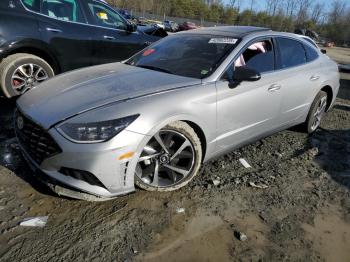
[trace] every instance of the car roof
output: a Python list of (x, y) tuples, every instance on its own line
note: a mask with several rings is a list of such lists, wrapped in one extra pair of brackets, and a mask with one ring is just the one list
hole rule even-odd
[(241, 38), (253, 33), (268, 31), (272, 30), (268, 28), (259, 27), (247, 26), (219, 26), (217, 27), (212, 27), (202, 28), (194, 30), (183, 32), (186, 33), (192, 33), (203, 34), (214, 35), (227, 36), (232, 37)]

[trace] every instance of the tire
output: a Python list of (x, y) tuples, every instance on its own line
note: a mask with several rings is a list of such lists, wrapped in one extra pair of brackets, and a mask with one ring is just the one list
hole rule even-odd
[[(44, 81), (54, 76), (54, 72), (51, 66), (45, 61), (39, 57), (30, 54), (22, 53), (18, 53), (9, 56), (2, 60), (0, 64), (0, 86), (3, 94), (8, 98), (9, 98), (21, 95), (39, 83)], [(21, 66), (29, 70), (25, 73), (30, 77), (26, 77), (24, 74), (20, 75), (23, 80), (13, 79), (15, 72), (20, 73), (18, 70)], [(30, 65), (33, 65), (33, 67), (30, 74)], [(37, 71), (40, 71), (37, 76), (35, 76)], [(25, 83), (23, 87), (22, 86), (23, 83)], [(19, 84), (15, 87), (18, 82)]]
[[(313, 102), (311, 106), (306, 120), (304, 124), (303, 123), (303, 128), (306, 133), (311, 134), (315, 132), (319, 126), (324, 115), (326, 111), (327, 105), (327, 93), (323, 91), (320, 91), (317, 95)], [(320, 118), (318, 120), (316, 115)], [(317, 114), (317, 112), (321, 113)]]
[[(135, 184), (139, 187), (145, 190), (150, 191), (157, 191), (162, 192), (173, 191), (185, 186), (197, 175), (201, 165), (202, 159), (202, 149), (200, 140), (194, 130), (186, 123), (181, 121), (177, 121), (172, 123), (161, 129), (155, 136), (151, 138), (147, 145), (148, 146), (157, 139), (154, 138), (157, 134), (168, 133), (174, 133), (174, 134), (172, 139), (178, 138), (177, 136), (185, 138), (190, 142), (190, 146), (188, 146), (187, 150), (191, 149), (193, 153), (193, 164), (188, 175), (179, 180), (179, 181), (167, 186), (155, 186), (145, 182), (138, 174), (138, 170), (141, 165), (140, 162), (137, 165), (135, 172)], [(175, 157), (169, 164), (170, 165), (176, 161), (177, 161)], [(175, 178), (179, 175), (171, 170), (170, 171), (171, 173), (175, 173)], [(161, 174), (162, 167), (159, 167), (159, 173)], [(173, 152), (173, 156), (175, 155), (176, 147)], [(162, 156), (160, 156), (158, 161), (161, 161)], [(169, 153), (172, 149), (169, 146)], [(142, 153), (138, 161), (142, 158)], [(175, 141), (172, 145), (176, 145)], [(185, 144), (182, 142), (178, 144)], [(169, 143), (172, 144), (173, 140)], [(186, 154), (190, 154), (188, 151)], [(152, 161), (157, 161), (153, 159)], [(184, 152), (185, 150), (181, 151)]]

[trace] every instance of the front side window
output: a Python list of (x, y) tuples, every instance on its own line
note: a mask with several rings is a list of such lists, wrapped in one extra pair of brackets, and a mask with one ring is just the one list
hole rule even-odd
[(307, 61), (306, 53), (302, 43), (296, 40), (285, 38), (277, 38), (278, 44), (279, 44), (280, 58), (280, 65), (282, 69), (283, 69), (300, 65), (305, 64)]
[(106, 6), (100, 3), (98, 3), (94, 1), (89, 1), (88, 4), (89, 9), (97, 25), (111, 28), (116, 29), (126, 30), (127, 28), (127, 24), (125, 20), (118, 13)]
[(40, 0), (24, 0), (22, 1), (24, 5), (24, 6), (28, 9), (32, 11), (39, 12), (40, 10)]
[(274, 70), (274, 51), (273, 44), (271, 40), (261, 40), (254, 43), (249, 46), (239, 57), (234, 63), (235, 67), (240, 67), (244, 66), (254, 70), (260, 73), (268, 72)]
[(43, 14), (53, 18), (66, 21), (79, 22), (84, 22), (83, 16), (80, 7), (77, 2), (77, 0), (43, 0), (42, 7), (42, 12)]
[(172, 74), (200, 79), (210, 76), (235, 47), (238, 41), (237, 39), (226, 37), (218, 37), (207, 35), (185, 34), (187, 35), (177, 35), (169, 36), (163, 39), (129, 59), (126, 63), (134, 66), (141, 67), (164, 72)]

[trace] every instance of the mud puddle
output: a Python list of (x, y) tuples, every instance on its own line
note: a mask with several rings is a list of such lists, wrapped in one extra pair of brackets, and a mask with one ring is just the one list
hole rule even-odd
[(340, 211), (339, 211), (338, 207), (331, 205), (324, 210), (314, 218), (313, 225), (308, 224), (304, 224), (303, 227), (306, 233), (305, 237), (311, 241), (312, 241), (314, 247), (321, 255), (326, 261), (334, 261), (345, 262), (350, 261), (350, 224), (345, 222)]
[[(229, 219), (219, 216), (215, 216), (210, 213), (202, 213), (200, 211), (190, 218), (185, 215), (178, 214), (173, 220), (169, 228), (163, 232), (156, 235), (155, 239), (146, 254), (142, 254), (136, 257), (135, 261), (147, 261), (151, 262), (156, 261), (230, 261), (234, 258), (235, 248), (250, 248), (248, 247), (254, 245), (256, 254), (260, 254), (261, 256), (265, 253), (264, 249), (268, 243), (265, 237), (268, 229), (257, 216), (251, 215), (241, 217), (229, 216)], [(239, 240), (239, 233), (245, 234), (249, 236), (247, 240), (243, 241)]]

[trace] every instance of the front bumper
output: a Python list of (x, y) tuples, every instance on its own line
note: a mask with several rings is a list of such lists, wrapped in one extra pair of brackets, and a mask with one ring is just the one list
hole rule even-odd
[[(26, 159), (34, 170), (37, 177), (58, 194), (81, 199), (93, 201), (100, 200), (106, 200), (118, 196), (127, 194), (135, 191), (134, 182), (134, 174), (137, 163), (139, 152), (143, 141), (147, 140), (147, 136), (124, 130), (111, 140), (104, 143), (92, 144), (79, 144), (71, 142), (65, 138), (53, 128), (47, 132), (63, 151), (46, 159), (40, 165), (35, 161), (20, 142), (20, 146)], [(90, 173), (99, 181), (98, 185), (89, 183), (84, 179), (78, 179), (61, 172), (62, 168), (85, 171)], [(119, 157), (128, 152), (135, 152), (131, 158), (120, 160)]]

